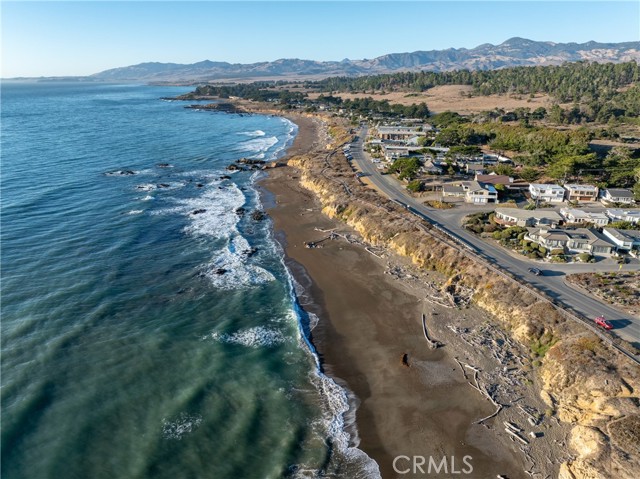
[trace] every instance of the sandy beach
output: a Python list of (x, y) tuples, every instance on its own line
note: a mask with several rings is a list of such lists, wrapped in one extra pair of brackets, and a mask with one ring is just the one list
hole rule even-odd
[[(355, 395), (357, 437), (353, 442), (378, 463), (383, 478), (404, 477), (464, 477), (465, 455), (474, 469), (466, 477), (495, 477), (500, 474), (510, 478), (526, 477), (524, 460), (516, 445), (499, 439), (492, 425), (473, 424), (479, 419), (490, 415), (496, 407), (470, 386), (454, 356), (486, 369), (493, 365), (480, 364), (484, 356), (462, 342), (446, 326), (455, 322), (481, 323), (487, 314), (473, 309), (460, 310), (447, 308), (425, 302), (419, 281), (407, 282), (385, 272), (392, 264), (411, 269), (401, 258), (389, 256), (378, 258), (361, 245), (341, 239), (326, 240), (317, 248), (305, 248), (305, 242), (321, 240), (329, 234), (318, 230), (332, 230), (346, 234), (354, 234), (348, 226), (330, 219), (321, 212), (319, 204), (311, 193), (299, 185), (296, 169), (286, 166), (270, 170), (268, 178), (262, 181), (263, 195), (278, 238), (285, 248), (287, 265), (302, 288), (301, 302), (304, 308), (320, 317), (318, 324), (312, 332), (312, 340), (320, 355), (325, 373)], [(316, 150), (320, 162), (323, 139), (316, 119), (297, 116), (290, 118), (299, 125), (299, 134), (288, 153), (289, 157)], [(401, 474), (394, 470), (393, 463), (397, 456), (434, 458), (439, 464), (446, 455), (448, 471), (428, 474), (418, 471)], [(427, 313), (428, 329), (448, 346), (438, 349), (430, 349), (423, 335), (421, 315)], [(403, 471), (410, 467), (409, 459), (396, 460), (396, 469)]]

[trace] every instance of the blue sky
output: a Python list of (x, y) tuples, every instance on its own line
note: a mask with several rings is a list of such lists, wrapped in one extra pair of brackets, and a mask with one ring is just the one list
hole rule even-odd
[(30, 76), (85, 75), (111, 68), (149, 61), (187, 63), (205, 60), (247, 63), (287, 58), (322, 60), (370, 58), (388, 53), (464, 47), (471, 48), (483, 43), (500, 43), (513, 36), (558, 42), (583, 42), (591, 40), (603, 42), (640, 41), (640, 1), (547, 1), (456, 1), (440, 2), (328, 1), (250, 2), (246, 1), (154, 2), (150, 1), (12, 2), (2, 0), (1, 5), (2, 49), (2, 77)]

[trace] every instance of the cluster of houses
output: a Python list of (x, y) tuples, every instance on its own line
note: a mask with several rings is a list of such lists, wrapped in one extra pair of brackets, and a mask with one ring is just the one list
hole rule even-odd
[(605, 189), (600, 191), (598, 187), (592, 185), (572, 184), (566, 184), (562, 186), (551, 184), (541, 184), (533, 183), (529, 185), (529, 191), (532, 200), (537, 201), (551, 203), (560, 203), (564, 201), (579, 203), (584, 202), (594, 202), (599, 200), (605, 204), (615, 204), (632, 205), (634, 202), (634, 195), (629, 189), (615, 188)]
[[(442, 175), (452, 165), (471, 176), (475, 174), (484, 175), (488, 172), (488, 168), (499, 163), (512, 163), (509, 158), (497, 154), (457, 155), (453, 158), (445, 158), (450, 149), (446, 147), (436, 146), (424, 146), (423, 138), (429, 143), (433, 142), (439, 130), (431, 125), (418, 120), (404, 119), (399, 124), (378, 126), (376, 130), (376, 137), (368, 142), (369, 146), (379, 148), (382, 158), (374, 160), (381, 169), (389, 165), (395, 160), (402, 157), (417, 157), (421, 163), (420, 173), (430, 175)], [(427, 155), (421, 153), (426, 149), (430, 151)]]
[[(640, 210), (607, 209), (604, 213), (583, 211), (572, 208), (562, 208), (559, 213), (551, 210), (534, 210), (530, 211), (513, 208), (497, 208), (494, 217), (497, 223), (507, 226), (517, 226), (526, 227), (528, 231), (525, 236), (525, 240), (534, 242), (550, 250), (562, 249), (566, 253), (586, 253), (596, 256), (610, 256), (616, 253), (627, 253), (638, 254), (640, 250), (640, 230), (623, 230), (606, 226), (611, 222), (624, 221), (640, 225)], [(594, 225), (602, 228), (601, 231), (593, 227), (583, 227), (588, 225)]]

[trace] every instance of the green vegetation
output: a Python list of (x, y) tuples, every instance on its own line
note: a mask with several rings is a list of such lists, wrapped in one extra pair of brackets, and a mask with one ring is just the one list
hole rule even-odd
[(550, 332), (546, 331), (542, 336), (531, 343), (531, 350), (533, 356), (539, 358), (543, 358), (551, 347), (559, 340)]
[(417, 175), (418, 171), (421, 166), (419, 160), (415, 157), (402, 157), (395, 160), (389, 168), (389, 172), (398, 173), (398, 178), (402, 180), (402, 179), (413, 180)]
[(422, 181), (418, 180), (411, 180), (406, 187), (408, 191), (415, 193), (420, 192), (424, 190), (424, 184)]
[(578, 259), (582, 262), (587, 263), (591, 263), (595, 262), (595, 257), (592, 255), (588, 253), (582, 253), (578, 255)]

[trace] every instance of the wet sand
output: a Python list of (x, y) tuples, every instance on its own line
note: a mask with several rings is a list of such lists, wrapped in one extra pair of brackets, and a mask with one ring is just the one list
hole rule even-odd
[[(452, 355), (451, 347), (435, 350), (429, 349), (422, 332), (421, 313), (428, 312), (430, 321), (447, 322), (447, 315), (463, 314), (457, 310), (435, 307), (421, 300), (420, 294), (385, 273), (387, 259), (381, 260), (360, 247), (341, 239), (324, 241), (321, 248), (304, 248), (305, 241), (317, 241), (328, 235), (315, 229), (337, 228), (342, 232), (350, 232), (350, 228), (323, 215), (314, 196), (298, 184), (298, 172), (292, 167), (274, 168), (261, 184), (277, 237), (284, 247), (288, 266), (304, 291), (301, 298), (302, 306), (319, 317), (319, 323), (312, 332), (312, 340), (320, 355), (325, 373), (350, 390), (357, 398), (356, 424), (360, 448), (378, 463), (383, 478), (450, 477), (495, 478), (499, 473), (511, 478), (526, 477), (516, 455), (499, 441), (489, 428), (472, 423), (492, 413), (495, 408), (464, 381), (460, 370)], [(299, 133), (288, 155), (307, 153), (323, 143), (316, 122), (306, 117), (292, 117), (299, 126)], [(393, 468), (394, 458), (401, 456), (423, 456), (426, 462), (422, 469), (399, 475)], [(430, 456), (439, 466), (445, 455), (447, 467), (438, 473), (427, 469)], [(402, 458), (395, 463), (399, 471), (411, 466), (409, 460)], [(409, 366), (402, 364), (406, 353)]]

